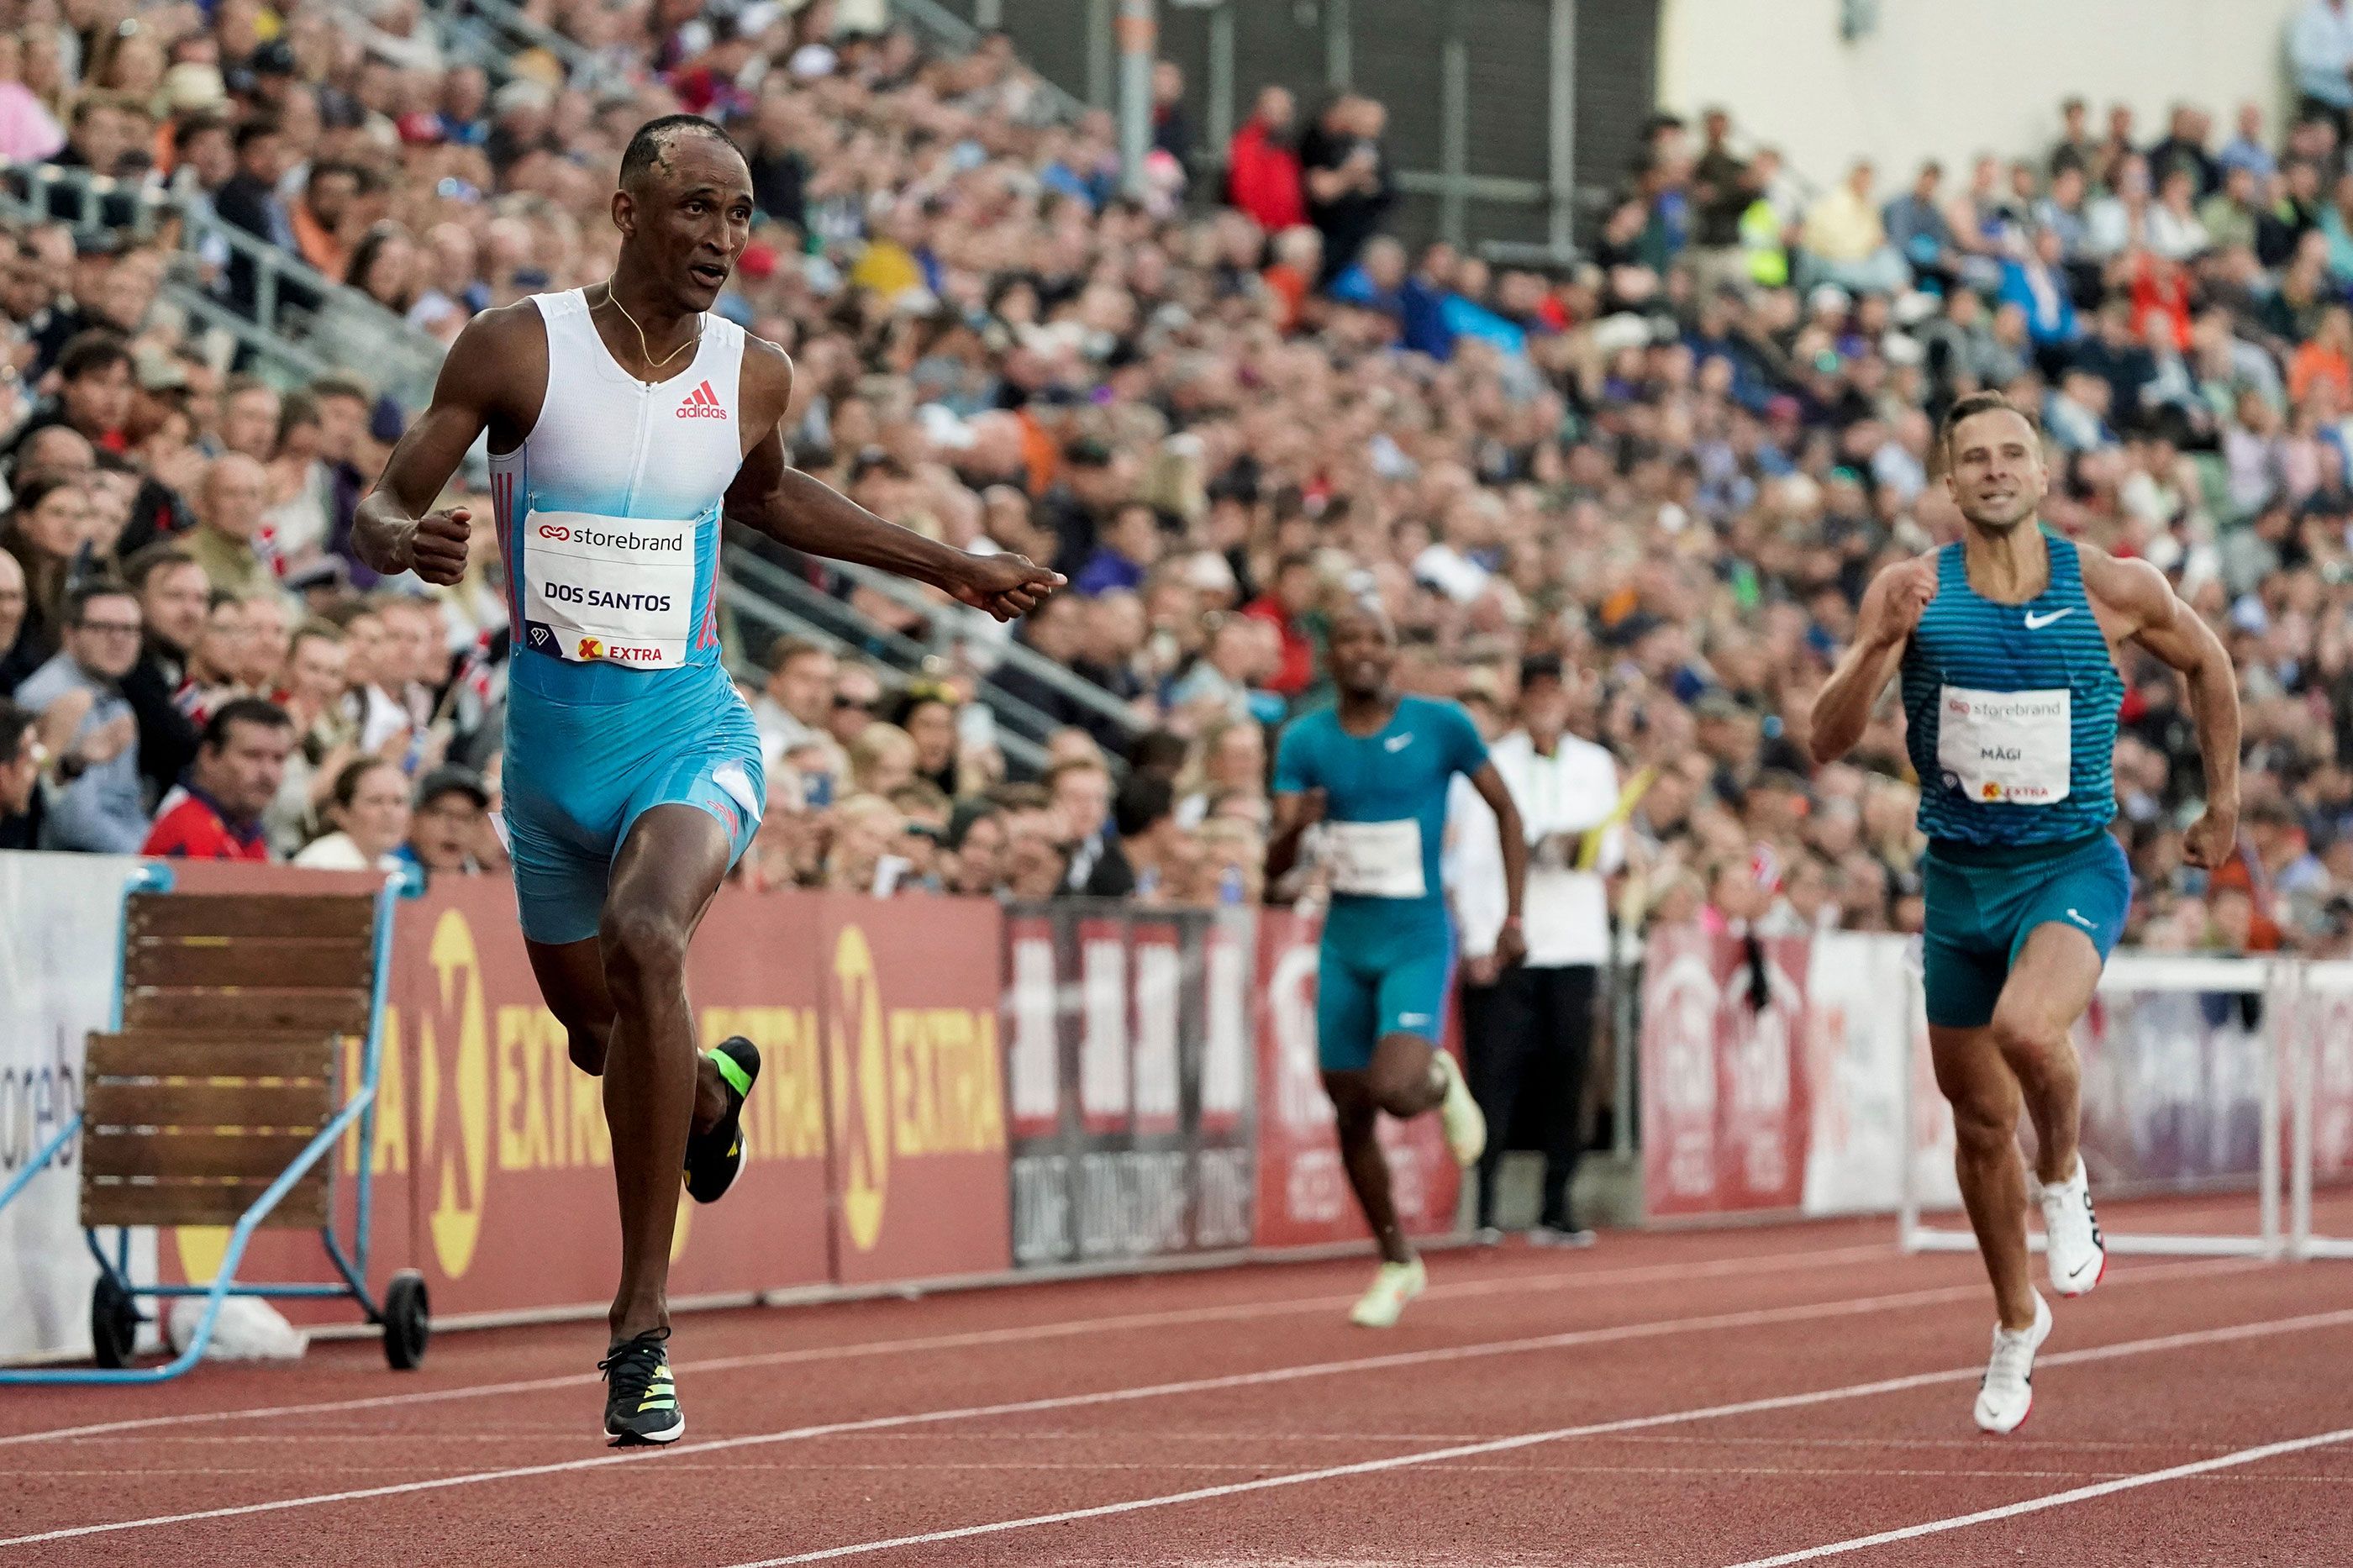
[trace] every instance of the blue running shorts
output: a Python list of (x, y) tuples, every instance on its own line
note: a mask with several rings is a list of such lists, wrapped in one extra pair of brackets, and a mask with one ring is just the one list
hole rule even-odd
[(686, 804), (708, 812), (730, 834), (730, 868), (745, 853), (762, 819), (765, 795), (761, 750), (751, 711), (722, 677), (708, 700), (566, 704), (536, 693), (511, 692), (505, 732), (503, 808), (522, 928), (528, 941), (561, 945), (593, 938), (598, 931), (612, 861), (638, 816), (657, 805)]
[(1320, 1068), (1326, 1072), (1368, 1071), (1377, 1040), (1395, 1033), (1416, 1035), (1436, 1046), (1440, 1038), (1453, 957), (1451, 931), (1441, 905), (1432, 916), (1415, 900), (1403, 911), (1380, 907), (1404, 900), (1336, 899), (1326, 919), (1319, 955), (1317, 1019)]
[(1923, 861), (1926, 900), (1924, 973), (1927, 1020), (1942, 1027), (1978, 1027), (1990, 1022), (2003, 985), (2030, 934), (2042, 924), (2059, 923), (2079, 930), (2093, 942), (2104, 964), (2120, 937), (2131, 902), (2129, 861), (2114, 837), (2104, 832), (2055, 846), (1981, 848), (1936, 841)]

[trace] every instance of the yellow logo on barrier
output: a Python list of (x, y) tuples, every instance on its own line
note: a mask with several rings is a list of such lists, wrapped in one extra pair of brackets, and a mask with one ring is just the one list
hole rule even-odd
[(837, 942), (828, 1032), (832, 1128), (839, 1160), (843, 1215), (852, 1246), (868, 1252), (880, 1239), (892, 1161), (934, 1154), (995, 1152), (1006, 1147), (1001, 1080), (994, 1010), (954, 1007), (884, 1008), (871, 948), (860, 928), (845, 925)]
[(831, 1054), (834, 1133), (841, 1152), (843, 1212), (853, 1245), (860, 1251), (871, 1249), (880, 1236), (890, 1169), (888, 1063), (885, 1055), (882, 1016), (871, 946), (858, 927), (844, 927), (835, 952)]
[[(470, 1265), (480, 1234), (491, 1147), (491, 1042), (478, 951), (470, 927), (460, 912), (451, 909), (440, 915), (427, 953), (438, 980), (438, 1007), (419, 1020), (418, 1137), (424, 1157), (417, 1162), (417, 1180), (435, 1183), (428, 1225), (436, 1257), (447, 1277), (460, 1278)], [(455, 1031), (445, 1094), (440, 1029)], [(445, 1109), (454, 1112), (454, 1137), (443, 1134)]]

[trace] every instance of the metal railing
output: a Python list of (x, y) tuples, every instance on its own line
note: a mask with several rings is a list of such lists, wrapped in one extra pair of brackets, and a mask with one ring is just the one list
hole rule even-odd
[(554, 58), (576, 86), (579, 77), (595, 73), (597, 58), (580, 44), (503, 0), (426, 0), (426, 9), (438, 26), (442, 38), (497, 81), (513, 78), (512, 57), (527, 49), (542, 49)]
[[(357, 289), (330, 279), (300, 258), (226, 221), (204, 206), (155, 185), (115, 179), (79, 168), (40, 163), (11, 170), (7, 178), (23, 188), (11, 215), (24, 220), (62, 222), (78, 232), (127, 232), (144, 240), (173, 231), (175, 275), (167, 286), (172, 301), (279, 370), (311, 381), (339, 367), (358, 372), (378, 390), (412, 409), (426, 404), (446, 350), (443, 344)], [(252, 267), (255, 294), (253, 315), (248, 318), (218, 296), (203, 277), (205, 250), (214, 246)], [(365, 342), (365, 365), (329, 346), (303, 344), (322, 324)], [(318, 301), (307, 311), (291, 303), (301, 297)]]
[[(892, 0), (892, 16), (947, 51), (967, 54), (979, 45), (983, 31), (934, 0)], [(1036, 84), (1036, 104), (1052, 119), (1065, 122), (1074, 121), (1087, 107), (1083, 100), (1027, 65), (1023, 66)]]
[[(235, 346), (249, 351), (251, 370), (261, 379), (282, 391), (304, 385), (331, 374), (332, 366), (284, 338), (267, 333), (195, 285), (167, 276), (158, 291), (158, 302), (183, 314), (200, 330), (223, 333)], [(0, 219), (16, 223), (48, 221), (47, 215), (0, 184)]]
[[(797, 636), (820, 644), (839, 656), (879, 662), (906, 679), (921, 676), (947, 645), (901, 636), (740, 544), (726, 552), (730, 580), (723, 585), (723, 597), (737, 616), (777, 636)], [(979, 694), (997, 719), (996, 742), (1010, 765), (1032, 774), (1042, 774), (1048, 760), (1043, 740), (1053, 727), (1047, 716), (986, 683)], [(754, 686), (763, 678), (758, 672), (738, 672)]]
[[(1098, 716), (1114, 722), (1122, 734), (1133, 737), (1144, 728), (1125, 704), (1090, 681), (1020, 643), (1003, 638), (987, 645), (998, 664), (1036, 680)], [(828, 568), (927, 618), (930, 624), (943, 627), (945, 646), (973, 640), (953, 629), (965, 616), (980, 614), (957, 605), (943, 605), (910, 581), (854, 563), (828, 563)]]
[[(851, 605), (761, 555), (757, 546), (740, 537), (726, 552), (730, 577), (723, 595), (738, 616), (776, 632), (806, 637), (841, 654), (872, 660), (910, 679), (943, 664), (976, 668), (981, 676), (976, 694), (996, 717), (997, 740), (1008, 763), (1032, 773), (1043, 772), (1047, 758), (1046, 742), (1061, 723), (988, 678), (998, 670), (1014, 668), (1039, 678), (1103, 711), (1114, 711), (1131, 730), (1134, 721), (1098, 689), (1015, 642), (991, 640), (982, 648), (961, 626), (956, 607), (925, 600), (905, 582), (867, 569), (828, 561), (824, 566), (920, 613), (913, 635), (889, 627)], [(1115, 777), (1124, 777), (1124, 763), (1115, 755), (1108, 759)]]

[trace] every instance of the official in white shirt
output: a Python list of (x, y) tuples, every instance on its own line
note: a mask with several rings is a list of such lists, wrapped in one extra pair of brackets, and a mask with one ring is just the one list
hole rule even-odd
[(1491, 952), (1503, 911), (1501, 864), (1492, 818), (1482, 819), (1458, 794), (1451, 835), (1456, 853), (1448, 876), (1461, 944), (1465, 1033), (1473, 1088), (1493, 1131), (1479, 1166), (1477, 1221), (1482, 1232), (1493, 1232), (1496, 1175), (1524, 1099), (1537, 1097), (1533, 1123), (1546, 1160), (1539, 1225), (1529, 1239), (1543, 1245), (1587, 1245), (1592, 1237), (1575, 1223), (1569, 1194), (1582, 1145), (1581, 1106), (1592, 1046), (1597, 981), (1609, 944), (1605, 879), (1623, 860), (1622, 829), (1613, 818), (1620, 789), (1616, 763), (1605, 749), (1571, 732), (1573, 720), (1593, 718), (1599, 678), (1589, 672), (1563, 671), (1556, 658), (1538, 658), (1523, 667), (1522, 726), (1493, 743), (1490, 755), (1521, 806), (1531, 853), (1524, 918), (1528, 956), (1524, 965), (1492, 975), (1481, 959)]

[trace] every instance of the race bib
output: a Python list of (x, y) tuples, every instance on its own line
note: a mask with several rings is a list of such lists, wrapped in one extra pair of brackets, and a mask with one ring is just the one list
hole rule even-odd
[(681, 668), (687, 660), (695, 580), (697, 524), (691, 521), (627, 519), (534, 510), (525, 518), (523, 559), (528, 646), (574, 662), (614, 662), (650, 669)]
[(1327, 853), (1332, 869), (1332, 889), (1336, 893), (1391, 899), (1419, 899), (1427, 895), (1420, 826), (1416, 819), (1384, 822), (1336, 822), (1325, 824)]
[(2071, 692), (2066, 689), (1995, 692), (1945, 686), (1939, 695), (1938, 762), (1946, 784), (1976, 802), (2038, 805), (2063, 801), (2071, 792)]

